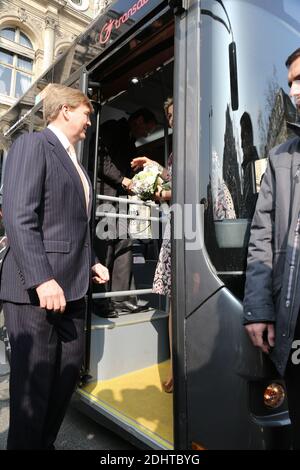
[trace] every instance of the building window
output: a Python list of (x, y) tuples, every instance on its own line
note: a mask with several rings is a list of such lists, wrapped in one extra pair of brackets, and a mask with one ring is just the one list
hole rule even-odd
[(34, 51), (33, 46), (29, 38), (18, 28), (7, 27), (0, 30), (0, 94), (18, 98), (22, 96), (30, 86), (32, 81), (33, 75)]
[(87, 10), (89, 7), (89, 0), (69, 0), (69, 4), (73, 7), (78, 10), (83, 11)]

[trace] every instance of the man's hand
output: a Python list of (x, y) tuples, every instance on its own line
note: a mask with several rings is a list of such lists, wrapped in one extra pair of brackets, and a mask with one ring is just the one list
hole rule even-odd
[(245, 326), (248, 334), (254, 346), (259, 347), (263, 352), (268, 354), (270, 352), (270, 348), (275, 346), (275, 328), (273, 323), (253, 323)]
[(64, 313), (66, 305), (66, 301), (63, 290), (56, 281), (53, 279), (43, 283), (36, 287), (36, 291), (39, 298), (40, 303), (40, 307), (49, 310), (54, 310), (52, 311), (57, 312)]
[(132, 180), (126, 177), (124, 177), (121, 184), (122, 184), (122, 187), (127, 190), (130, 191), (131, 183), (132, 185)]
[(96, 263), (92, 268), (92, 276), (93, 282), (97, 283), (98, 284), (103, 284), (109, 281), (109, 277), (110, 278), (108, 269), (100, 263)]

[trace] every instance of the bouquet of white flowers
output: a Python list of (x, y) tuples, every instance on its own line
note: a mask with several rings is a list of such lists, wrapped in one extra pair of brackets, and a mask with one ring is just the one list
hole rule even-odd
[(135, 194), (141, 199), (145, 201), (153, 199), (153, 197), (158, 185), (160, 184), (161, 179), (159, 176), (159, 166), (151, 163), (144, 166), (143, 170), (136, 174), (132, 179), (131, 188), (130, 186), (131, 191)]
[(160, 176), (160, 166), (155, 163), (150, 163), (144, 166), (143, 170), (136, 174), (132, 179), (130, 190), (135, 194), (141, 199), (145, 201), (149, 200), (153, 200), (156, 191), (158, 186), (165, 190), (171, 189), (171, 185), (170, 181), (164, 181)]

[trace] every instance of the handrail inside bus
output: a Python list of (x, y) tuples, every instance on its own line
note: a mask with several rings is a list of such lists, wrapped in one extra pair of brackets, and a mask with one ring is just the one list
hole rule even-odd
[(139, 295), (147, 295), (154, 294), (153, 290), (151, 288), (149, 289), (139, 289), (123, 291), (114, 291), (102, 293), (93, 293), (92, 296), (93, 299), (107, 298), (118, 297), (126, 296)]
[(152, 201), (146, 201), (130, 199), (123, 197), (106, 196), (106, 195), (99, 194), (95, 197), (99, 200), (105, 200), (115, 202), (120, 202), (126, 204), (130, 204), (141, 205), (143, 206), (157, 208), (157, 205)]
[(124, 214), (120, 214), (101, 211), (96, 211), (96, 216), (97, 218), (102, 217), (108, 217), (118, 219), (125, 219), (141, 221), (153, 221), (157, 222), (162, 220), (158, 217), (147, 217), (132, 215)]

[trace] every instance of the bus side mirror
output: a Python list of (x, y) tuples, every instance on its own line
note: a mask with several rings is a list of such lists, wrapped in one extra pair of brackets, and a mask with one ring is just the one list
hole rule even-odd
[(236, 52), (236, 44), (234, 41), (229, 44), (229, 58), (230, 76), (231, 98), (231, 106), (233, 111), (234, 111), (238, 110), (239, 106), (238, 85), (237, 61)]

